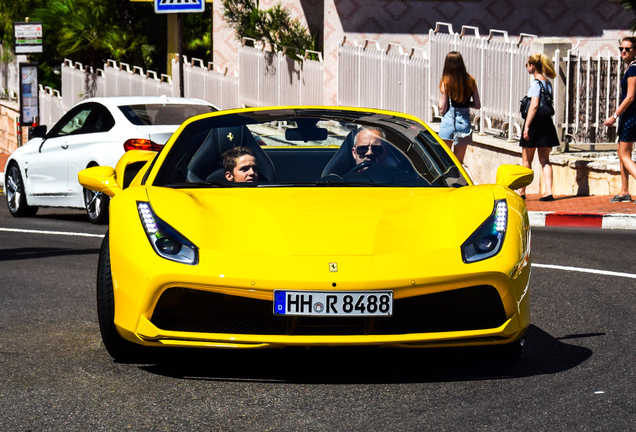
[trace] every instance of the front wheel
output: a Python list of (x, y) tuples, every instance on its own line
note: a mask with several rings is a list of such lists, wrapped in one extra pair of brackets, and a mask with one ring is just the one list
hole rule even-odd
[(16, 163), (12, 163), (8, 169), (5, 178), (7, 205), (12, 216), (17, 217), (34, 216), (38, 210), (38, 207), (28, 205), (26, 199), (26, 195), (23, 180), (18, 166)]
[(97, 303), (98, 321), (103, 342), (106, 349), (114, 360), (122, 362), (132, 361), (141, 359), (145, 353), (144, 347), (133, 343), (121, 337), (118, 332), (114, 323), (115, 311), (115, 307), (114, 294), (110, 262), (109, 239), (109, 233), (106, 232), (101, 248), (98, 262), (97, 283)]
[(88, 218), (91, 223), (98, 224), (105, 224), (108, 220), (108, 210), (110, 197), (100, 192), (97, 192), (83, 188), (83, 192), (84, 202)]

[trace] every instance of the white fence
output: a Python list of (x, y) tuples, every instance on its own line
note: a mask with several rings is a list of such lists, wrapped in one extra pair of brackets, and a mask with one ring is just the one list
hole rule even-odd
[[(525, 65), (530, 52), (529, 40), (537, 36), (522, 34), (517, 41), (511, 41), (506, 31), (490, 30), (488, 37), (482, 37), (476, 27), (463, 26), (461, 33), (454, 33), (451, 24), (438, 23), (435, 29), (429, 32), (430, 39), (431, 77), (429, 84), (433, 106), (436, 108), (439, 93), (438, 84), (441, 78), (446, 53), (453, 51), (460, 51), (464, 59), (468, 72), (476, 79), (482, 106), (475, 116), (474, 120), (479, 131), (507, 136), (510, 140), (520, 135), (522, 119), (519, 113), (519, 102), (527, 91), (530, 81)], [(441, 32), (445, 26), (448, 32)]]
[(560, 69), (565, 78), (565, 117), (558, 123), (564, 130), (564, 142), (578, 144), (595, 143), (607, 143), (616, 141), (616, 128), (603, 128), (603, 122), (618, 108), (620, 97), (620, 80), (624, 72), (625, 66), (618, 55), (613, 56), (608, 53), (593, 56), (588, 53), (582, 53), (575, 47), (568, 51), (566, 56), (560, 59)]
[(340, 44), (338, 48), (338, 105), (360, 107), (379, 108), (408, 113), (427, 121), (431, 121), (431, 106), (426, 84), (429, 73), (430, 65), (428, 56), (425, 51), (418, 49), (413, 49), (409, 54), (405, 53), (402, 47), (396, 44), (390, 44), (387, 50), (383, 50), (376, 41), (367, 41), (364, 46)]
[[(184, 97), (203, 99), (222, 109), (236, 108), (240, 106), (238, 100), (238, 77), (236, 74), (230, 75), (226, 71), (214, 70), (214, 64), (210, 61), (206, 67), (201, 59), (193, 59), (189, 62), (185, 62), (183, 70), (184, 76)], [(171, 91), (167, 90), (163, 93), (175, 96), (179, 96), (180, 80), (178, 69), (179, 65), (177, 60), (172, 60), (172, 66), (173, 76), (172, 80), (165, 81), (172, 84)]]
[[(158, 75), (153, 71), (144, 72), (141, 68), (135, 66), (131, 69), (130, 65), (109, 60), (102, 69), (94, 70), (66, 59), (62, 66), (62, 93), (52, 89), (40, 87), (40, 123), (50, 126), (75, 104), (86, 98), (136, 95), (141, 96), (179, 96), (178, 62), (172, 61), (176, 80), (167, 75)], [(238, 78), (213, 70), (213, 64), (209, 63), (207, 68), (203, 68), (202, 60), (194, 59), (184, 67), (184, 82), (189, 83), (184, 89), (184, 96), (203, 99), (222, 109), (238, 107)]]
[[(446, 54), (450, 51), (461, 51), (468, 70), (477, 81), (482, 103), (481, 109), (473, 111), (473, 121), (477, 131), (516, 139), (520, 135), (522, 120), (518, 112), (519, 102), (528, 88), (531, 78), (525, 67), (533, 35), (522, 34), (517, 40), (510, 40), (506, 32), (491, 30), (487, 36), (480, 36), (478, 28), (466, 26), (457, 34), (450, 24), (439, 23), (429, 32), (429, 42), (425, 49), (414, 48), (407, 52), (398, 44), (390, 44), (384, 49), (377, 42), (368, 40), (363, 45), (339, 43), (337, 57), (338, 105), (389, 109), (408, 113), (430, 122), (438, 117), (439, 82)], [(254, 45), (254, 41), (246, 38), (238, 50), (239, 72), (231, 74), (199, 59), (184, 60), (184, 96), (203, 99), (223, 109), (245, 106), (288, 105), (323, 105), (324, 63), (320, 53), (306, 52), (302, 61), (294, 61), (283, 53), (275, 53)], [(601, 123), (618, 107), (620, 78), (624, 67), (619, 57), (606, 54), (593, 56), (579, 52), (575, 47), (563, 56), (557, 49), (554, 60), (559, 76), (554, 81), (556, 113), (555, 122), (565, 143), (607, 143), (616, 141), (616, 128), (604, 128)], [(179, 95), (178, 62), (173, 61), (173, 76), (161, 75), (122, 63), (108, 61), (103, 69), (93, 70), (67, 60), (62, 65), (62, 94), (49, 88), (40, 88), (41, 123), (51, 125), (74, 104), (90, 96), (145, 95)], [(0, 70), (2, 81), (17, 79), (14, 72)]]
[(512, 139), (520, 134), (522, 120), (519, 114), (519, 102), (527, 90), (530, 80), (524, 65), (530, 52), (528, 41), (533, 35), (522, 35), (517, 42), (509, 40), (507, 33), (494, 30), (486, 37), (481, 37), (477, 28), (464, 26), (461, 33), (455, 33), (450, 24), (438, 23), (435, 29), (430, 31), (427, 51), (414, 49), (407, 55), (400, 45), (390, 44), (385, 51), (376, 41), (367, 40), (364, 45), (339, 45), (338, 58), (338, 104), (362, 107), (382, 108), (406, 112), (429, 122), (438, 116), (439, 86), (446, 54), (451, 51), (461, 52), (469, 72), (476, 79), (483, 107), (474, 113), (474, 121), (478, 131), (502, 135)]
[[(282, 52), (278, 53), (264, 50), (263, 46), (257, 46), (256, 41), (245, 37), (238, 52), (239, 56), (239, 104), (246, 106), (316, 105), (323, 105), (323, 75), (324, 67), (321, 53), (307, 50), (302, 61), (295, 61), (286, 55), (287, 48)], [(310, 59), (312, 55), (318, 58), (317, 60)]]
[[(201, 59), (184, 60), (183, 76), (184, 80), (184, 96), (206, 100), (221, 109), (237, 108), (241, 106), (288, 105), (323, 105), (323, 61), (321, 53), (310, 51), (306, 52), (302, 61), (294, 61), (283, 53), (275, 53), (244, 44), (239, 49), (239, 61), (240, 74), (230, 74), (214, 68), (214, 63), (204, 64)], [(51, 125), (66, 111), (81, 100), (90, 97), (136, 95), (160, 95), (177, 96), (180, 92), (178, 60), (172, 62), (173, 77), (165, 75), (158, 77), (154, 71), (145, 72), (140, 68), (109, 60), (102, 70), (88, 69), (67, 59), (62, 66), (62, 94), (40, 87), (41, 123)], [(239, 75), (244, 78), (239, 81)]]
[(0, 47), (0, 58), (13, 58), (13, 61), (6, 62), (4, 61), (0, 62), (0, 97), (17, 100), (19, 92), (18, 68), (20, 62), (26, 62), (26, 55), (19, 55), (15, 56), (11, 53), (5, 53), (4, 48), (1, 44)]
[(40, 124), (44, 125), (51, 126), (62, 117), (69, 107), (65, 107), (59, 91), (47, 87), (45, 88), (40, 88), (39, 96), (40, 108)]

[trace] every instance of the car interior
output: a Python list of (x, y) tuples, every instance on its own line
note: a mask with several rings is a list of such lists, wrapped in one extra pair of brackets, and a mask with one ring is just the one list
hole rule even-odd
[[(335, 184), (401, 186), (461, 186), (466, 184), (456, 167), (442, 150), (428, 152), (413, 144), (418, 132), (409, 137), (387, 127), (384, 141), (386, 150), (382, 163), (368, 163), (363, 167), (357, 165), (352, 153), (356, 137), (361, 125), (357, 124), (324, 120), (296, 118), (290, 121), (256, 122), (231, 125), (231, 121), (224, 121), (223, 126), (217, 127), (204, 121), (191, 123), (182, 133), (163, 163), (154, 184), (178, 187), (185, 187), (195, 184), (199, 187), (207, 185), (250, 187), (272, 185)], [(258, 165), (259, 179), (256, 184), (234, 184), (225, 179), (222, 156), (226, 150), (239, 146), (249, 147), (253, 152)], [(449, 174), (454, 178), (451, 182), (447, 178)]]

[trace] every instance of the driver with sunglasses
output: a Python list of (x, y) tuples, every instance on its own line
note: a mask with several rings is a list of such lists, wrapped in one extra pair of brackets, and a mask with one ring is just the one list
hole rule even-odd
[(385, 142), (385, 134), (383, 130), (377, 127), (365, 127), (357, 134), (352, 152), (356, 165), (359, 165), (365, 162), (378, 163), (383, 163), (386, 157), (387, 150)]

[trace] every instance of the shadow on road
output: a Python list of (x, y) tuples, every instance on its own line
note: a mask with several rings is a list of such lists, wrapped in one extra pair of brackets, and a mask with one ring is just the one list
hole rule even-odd
[(10, 261), (43, 258), (63, 256), (82, 255), (92, 255), (99, 256), (100, 248), (88, 249), (49, 248), (31, 248), (0, 249), (0, 261)]
[(43, 219), (64, 221), (81, 222), (89, 222), (87, 216), (85, 212), (73, 213), (44, 213), (43, 211), (39, 211), (37, 215), (33, 218)]
[(164, 353), (154, 359), (156, 364), (139, 366), (141, 369), (154, 374), (181, 379), (227, 381), (350, 384), (355, 383), (400, 383), (479, 380), (515, 378), (558, 373), (578, 366), (592, 356), (592, 351), (586, 348), (561, 342), (535, 326), (530, 326), (528, 333), (528, 345), (523, 358), (512, 362), (501, 358), (491, 349), (478, 348), (442, 349), (313, 348), (309, 349), (257, 350), (176, 350)]

